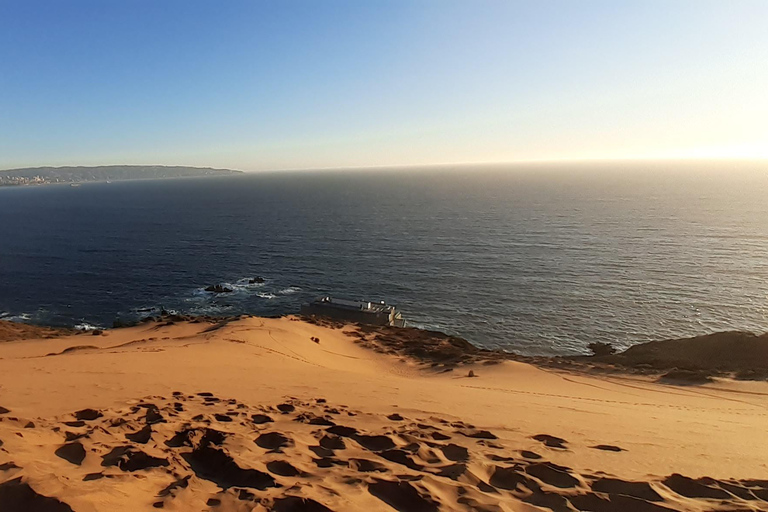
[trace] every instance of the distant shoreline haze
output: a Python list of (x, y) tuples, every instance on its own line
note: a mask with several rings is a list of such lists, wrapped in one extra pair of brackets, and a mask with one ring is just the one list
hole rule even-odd
[(150, 166), (132, 165), (113, 165), (109, 166), (77, 166), (20, 168), (0, 171), (0, 186), (7, 186), (78, 183), (146, 179), (164, 179), (190, 177), (222, 176), (239, 174), (243, 171), (202, 167), (168, 166), (154, 165)]

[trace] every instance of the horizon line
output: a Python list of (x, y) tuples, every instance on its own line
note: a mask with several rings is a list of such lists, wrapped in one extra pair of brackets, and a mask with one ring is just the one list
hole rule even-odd
[(718, 162), (722, 161), (768, 163), (768, 157), (582, 157), (580, 158), (544, 158), (490, 161), (435, 162), (429, 163), (357, 165), (313, 167), (288, 167), (253, 170), (244, 170), (240, 168), (224, 167), (208, 165), (163, 164), (153, 163), (117, 163), (85, 165), (81, 164), (51, 165), (39, 165), (1, 169), (0, 172), (7, 172), (17, 170), (48, 168), (56, 169), (63, 168), (81, 168), (129, 166), (136, 167), (182, 167), (204, 169), (238, 171), (244, 173), (307, 171), (356, 170), (431, 167), (485, 165), (500, 165), (586, 163), (594, 162), (598, 163), (621, 162)]

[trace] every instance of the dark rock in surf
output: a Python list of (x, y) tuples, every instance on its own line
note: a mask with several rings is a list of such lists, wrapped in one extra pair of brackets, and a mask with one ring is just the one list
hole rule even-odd
[(219, 294), (220, 293), (230, 293), (234, 291), (232, 289), (227, 287), (220, 284), (215, 284), (217, 285), (211, 285), (205, 288), (205, 291)]

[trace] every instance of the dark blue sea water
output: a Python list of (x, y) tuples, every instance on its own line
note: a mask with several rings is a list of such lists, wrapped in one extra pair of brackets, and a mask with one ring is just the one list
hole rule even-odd
[[(477, 344), (535, 354), (580, 353), (590, 341), (607, 341), (623, 346), (642, 341), (730, 329), (768, 331), (768, 167), (723, 163), (705, 166), (664, 164), (497, 167), (267, 173), (232, 177), (88, 184), (79, 187), (51, 186), (0, 189), (0, 316), (46, 324), (110, 326), (116, 318), (128, 320), (151, 314), (159, 307), (195, 314), (272, 314), (297, 312), (301, 302), (320, 295), (383, 300), (398, 304), (411, 324), (458, 334)], [(202, 291), (206, 284), (226, 283), (236, 291), (218, 296)], [(253, 275), (267, 278), (262, 285), (246, 284)]]

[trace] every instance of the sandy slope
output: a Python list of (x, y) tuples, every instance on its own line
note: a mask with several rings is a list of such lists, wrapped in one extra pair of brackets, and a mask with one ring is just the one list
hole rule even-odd
[(357, 345), (343, 330), (316, 326), (294, 319), (245, 318), (216, 329), (209, 323), (152, 324), (112, 332), (0, 343), (0, 510), (768, 510), (768, 383), (719, 381), (702, 387), (669, 387), (635, 377), (605, 377), (542, 370), (514, 361), (439, 374)]

